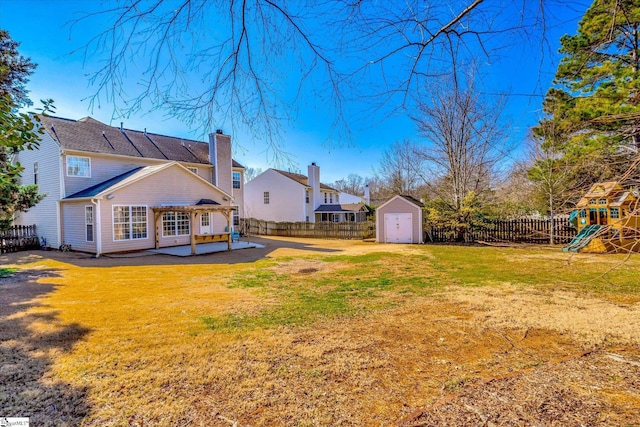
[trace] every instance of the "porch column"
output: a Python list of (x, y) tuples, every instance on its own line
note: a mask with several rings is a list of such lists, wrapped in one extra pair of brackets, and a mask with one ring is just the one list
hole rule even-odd
[(195, 236), (196, 216), (196, 212), (191, 210), (190, 215), (190, 239), (191, 251), (191, 255), (196, 255), (196, 241)]
[(162, 213), (157, 211), (154, 211), (154, 219), (155, 241), (155, 249), (159, 249), (160, 247), (160, 243), (161, 227), (160, 220)]
[(230, 211), (226, 210), (222, 211), (222, 212), (227, 221), (227, 229), (229, 233), (228, 234), (227, 239), (228, 247), (228, 251), (232, 251), (232, 229), (230, 217)]

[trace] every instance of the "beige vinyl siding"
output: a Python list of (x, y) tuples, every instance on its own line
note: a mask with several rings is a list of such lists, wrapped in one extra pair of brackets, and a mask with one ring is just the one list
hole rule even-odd
[[(120, 156), (110, 156), (87, 153), (76, 153), (68, 152), (63, 157), (63, 161), (65, 185), (66, 192), (65, 197), (73, 194), (136, 168), (159, 164), (168, 162), (154, 159), (135, 158)], [(75, 155), (87, 157), (91, 158), (91, 171), (90, 178), (67, 176), (66, 171), (66, 155)], [(210, 182), (211, 171), (212, 167), (209, 165), (184, 163), (185, 167), (197, 167), (199, 176)]]
[[(102, 252), (105, 253), (155, 248), (154, 216), (151, 207), (156, 206), (185, 205), (193, 205), (201, 199), (211, 199), (223, 205), (229, 205), (229, 201), (223, 201), (222, 194), (206, 183), (195, 177), (193, 173), (175, 165), (114, 192), (112, 199), (104, 199), (100, 200), (101, 212), (101, 223)], [(147, 206), (147, 238), (143, 239), (115, 241), (113, 233), (113, 209), (115, 205), (122, 206)], [(171, 236), (163, 239), (160, 221), (160, 247), (190, 244), (190, 236)], [(226, 221), (221, 213), (212, 214), (213, 233), (219, 233), (224, 232)], [(200, 225), (196, 223), (196, 231)]]
[(17, 214), (15, 225), (37, 225), (37, 232), (40, 237), (45, 237), (49, 246), (55, 248), (59, 247), (60, 243), (58, 239), (58, 200), (60, 199), (61, 191), (60, 150), (58, 145), (49, 135), (44, 133), (38, 150), (25, 150), (17, 154), (16, 160), (25, 168), (22, 174), (21, 184), (25, 185), (34, 184), (33, 168), (34, 162), (38, 162), (38, 186), (40, 194), (46, 194), (45, 198), (29, 211)]
[(231, 172), (239, 172), (241, 177), (240, 182), (240, 188), (238, 189), (232, 188), (232, 195), (234, 200), (234, 204), (238, 206), (238, 213), (241, 218), (243, 217), (244, 209), (244, 170), (240, 168), (233, 168)]
[(422, 242), (422, 215), (421, 208), (401, 197), (396, 197), (385, 205), (380, 207), (376, 211), (377, 242), (385, 242), (384, 215), (387, 213), (412, 213), (412, 234), (414, 243), (418, 243)]
[[(79, 201), (77, 202), (65, 202), (61, 204), (61, 212), (63, 228), (63, 243), (71, 245), (73, 250), (96, 253), (96, 237), (95, 233), (96, 227), (95, 221), (96, 213), (96, 207), (89, 201)], [(87, 206), (94, 206), (94, 242), (86, 242), (85, 207)]]

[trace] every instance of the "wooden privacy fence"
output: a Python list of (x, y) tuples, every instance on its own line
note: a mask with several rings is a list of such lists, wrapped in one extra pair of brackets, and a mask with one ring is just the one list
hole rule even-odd
[(362, 222), (319, 222), (315, 223), (305, 222), (280, 222), (266, 221), (250, 218), (248, 219), (241, 219), (241, 231), (246, 234), (294, 237), (334, 238), (345, 239), (363, 239), (375, 237), (375, 222), (370, 221)]
[(440, 242), (444, 243), (461, 242), (469, 243), (481, 241), (490, 242), (503, 242), (545, 244), (551, 243), (551, 228), (553, 232), (553, 244), (568, 244), (578, 231), (571, 225), (567, 217), (554, 218), (552, 228), (550, 219), (521, 219), (488, 221), (485, 225), (459, 229), (448, 227), (437, 227), (426, 224), (424, 228), (425, 242)]
[(35, 225), (29, 226), (13, 226), (4, 231), (0, 231), (0, 253), (6, 253), (38, 248), (40, 247)]

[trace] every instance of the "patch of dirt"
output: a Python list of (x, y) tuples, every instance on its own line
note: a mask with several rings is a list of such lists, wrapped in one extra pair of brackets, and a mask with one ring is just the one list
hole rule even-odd
[(569, 334), (587, 346), (625, 345), (640, 346), (640, 303), (623, 305), (592, 297), (579, 295), (565, 291), (542, 291), (505, 284), (501, 286), (486, 288), (451, 288), (447, 290), (446, 298), (453, 301), (469, 304), (479, 320), (492, 327), (505, 328), (536, 328), (556, 331), (560, 333)]
[(619, 352), (623, 355), (604, 352), (590, 352), (499, 378), (472, 381), (459, 391), (444, 397), (428, 407), (418, 409), (401, 420), (397, 425), (404, 426), (480, 425), (485, 426), (539, 425), (577, 426), (624, 425), (637, 425), (640, 405), (640, 351), (636, 349), (624, 349)]
[(328, 263), (321, 260), (311, 259), (302, 259), (298, 258), (293, 260), (280, 262), (275, 266), (270, 269), (279, 274), (307, 274), (323, 272), (327, 271), (331, 265), (331, 270), (335, 270), (336, 266), (336, 263)]

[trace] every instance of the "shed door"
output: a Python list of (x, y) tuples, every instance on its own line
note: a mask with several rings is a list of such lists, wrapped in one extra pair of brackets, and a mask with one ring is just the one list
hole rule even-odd
[(412, 229), (412, 213), (388, 213), (384, 215), (385, 239), (385, 243), (413, 243), (412, 238), (413, 234)]

